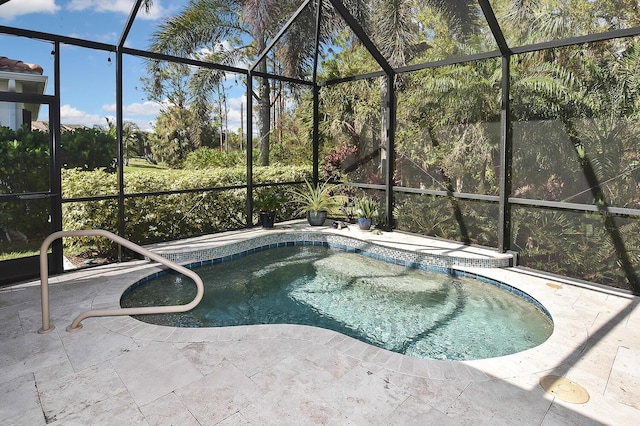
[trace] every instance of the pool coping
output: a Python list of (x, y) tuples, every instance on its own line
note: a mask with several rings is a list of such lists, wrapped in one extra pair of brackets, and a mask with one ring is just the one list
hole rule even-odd
[[(226, 261), (239, 256), (264, 249), (293, 245), (325, 245), (353, 252), (363, 252), (371, 257), (408, 267), (419, 267), (424, 264), (434, 268), (449, 269), (456, 267), (476, 267), (483, 268), (508, 267), (512, 261), (512, 254), (501, 254), (485, 248), (455, 245), (447, 246), (450, 242), (439, 242), (446, 249), (434, 250), (432, 245), (431, 250), (412, 250), (406, 249), (397, 244), (390, 244), (391, 240), (382, 238), (386, 235), (410, 235), (397, 232), (389, 233), (338, 233), (327, 227), (304, 227), (288, 225), (289, 226), (266, 232), (239, 231), (233, 235), (243, 235), (245, 239), (223, 240), (224, 244), (217, 244), (209, 238), (209, 244), (203, 244), (203, 239), (199, 238), (183, 240), (179, 243), (163, 243), (147, 247), (171, 261), (182, 264), (204, 264), (214, 258), (221, 258)], [(465, 252), (461, 250), (464, 246), (472, 249)], [(190, 247), (193, 242), (197, 248)]]
[[(444, 368), (464, 369), (470, 380), (487, 380), (487, 374), (499, 378), (505, 378), (551, 370), (558, 371), (561, 365), (568, 364), (583, 352), (588, 336), (587, 329), (578, 312), (574, 311), (564, 298), (557, 296), (559, 284), (549, 285), (549, 279), (535, 277), (519, 280), (520, 275), (514, 267), (498, 267), (455, 266), (455, 270), (467, 275), (505, 283), (529, 296), (543, 305), (554, 322), (554, 329), (551, 336), (542, 344), (518, 353), (492, 358), (467, 361), (445, 361), (415, 358), (376, 347), (333, 331), (310, 326), (294, 325), (254, 325), (210, 328), (183, 328), (163, 326), (144, 323), (128, 316), (95, 318), (101, 325), (113, 332), (141, 340), (175, 342), (207, 342), (283, 338), (307, 341), (333, 348), (375, 366), (421, 377), (439, 378)], [(181, 263), (198, 262), (188, 255), (188, 247), (197, 247), (195, 251), (217, 249), (239, 251), (237, 244), (251, 238), (280, 238), (284, 235), (298, 235), (301, 228), (293, 226), (281, 233), (258, 229), (238, 231), (178, 242), (174, 245), (167, 243), (150, 247), (165, 257), (173, 251), (183, 257)], [(91, 309), (119, 309), (120, 296), (133, 284), (165, 269), (144, 261), (136, 261), (128, 268), (127, 279), (106, 287), (93, 299)], [(392, 232), (381, 234), (388, 239), (397, 238), (396, 245), (405, 237), (422, 242), (421, 247), (431, 246), (434, 241), (425, 237)], [(382, 246), (380, 235), (376, 235), (376, 242), (372, 241), (373, 234), (362, 234), (353, 232), (347, 237), (359, 240), (369, 249)], [(303, 230), (314, 235), (309, 241), (320, 241), (334, 234), (329, 227)]]

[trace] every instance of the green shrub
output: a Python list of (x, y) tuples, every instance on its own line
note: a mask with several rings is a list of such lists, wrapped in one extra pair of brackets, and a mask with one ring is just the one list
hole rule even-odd
[[(104, 171), (115, 171), (116, 144), (114, 137), (99, 129), (78, 129), (62, 133), (61, 154), (64, 167), (91, 170), (102, 167), (94, 173), (82, 174), (73, 170), (63, 170), (67, 184), (63, 195), (68, 198), (79, 196), (110, 194), (117, 194), (117, 176)], [(15, 131), (7, 127), (0, 127), (0, 194), (16, 194), (34, 192), (46, 192), (51, 189), (50, 174), (50, 136), (47, 132), (30, 131), (25, 126)], [(35, 244), (39, 240), (44, 239), (50, 230), (50, 200), (27, 200), (0, 204), (0, 232), (19, 232), (29, 237), (29, 244)], [(95, 214), (87, 210), (95, 209), (88, 203), (81, 207), (76, 204), (74, 214), (81, 217), (102, 218), (109, 217), (104, 207), (97, 208), (99, 213)], [(113, 230), (113, 226), (101, 222), (90, 224), (94, 227)], [(69, 206), (65, 206), (66, 211), (70, 210)]]
[[(143, 244), (189, 237), (239, 228), (246, 226), (246, 190), (242, 188), (226, 190), (205, 190), (192, 193), (133, 197), (125, 199), (125, 225), (126, 237), (136, 243)], [(246, 184), (246, 173), (244, 167), (229, 168), (213, 168), (195, 171), (185, 170), (163, 170), (153, 174), (132, 172), (127, 174), (125, 184), (125, 193), (133, 194), (155, 191), (226, 187)], [(105, 229), (117, 233), (117, 200), (63, 203), (63, 226), (64, 230), (89, 229)], [(117, 176), (102, 170), (87, 171), (63, 170), (63, 198), (92, 196), (98, 194), (117, 194)], [(272, 183), (303, 180), (311, 174), (309, 167), (256, 167), (254, 171), (254, 183)], [(91, 244), (104, 253), (112, 250), (112, 244), (100, 238), (65, 240), (65, 246), (74, 251)], [(285, 201), (288, 185), (256, 188), (262, 194), (270, 192)], [(278, 210), (278, 219), (283, 220), (293, 218), (295, 207), (286, 202)], [(257, 209), (253, 219), (257, 223)]]
[(188, 153), (184, 165), (184, 169), (197, 170), (218, 167), (234, 167), (243, 166), (245, 163), (245, 151), (223, 151), (218, 149), (202, 147)]
[[(49, 134), (37, 131), (29, 132), (23, 127), (16, 132), (7, 127), (0, 127), (0, 194), (16, 194), (32, 192), (44, 192), (49, 190)], [(49, 203), (45, 200), (20, 201), (0, 203), (0, 240), (5, 240), (5, 231), (17, 231), (28, 236), (32, 240), (45, 237), (49, 227)], [(6, 250), (15, 250), (15, 246)]]
[(0, 194), (14, 194), (28, 192), (47, 191), (49, 187), (49, 134), (38, 131), (29, 132), (24, 127), (15, 132), (7, 127), (0, 127)]
[(116, 168), (117, 146), (117, 142), (114, 136), (103, 130), (99, 129), (92, 129), (80, 128), (73, 131), (66, 131), (61, 134), (62, 144), (62, 162), (64, 168), (79, 168), (85, 170), (91, 170), (102, 168), (109, 172), (115, 172)]
[(396, 222), (395, 226), (399, 230), (469, 243), (497, 247), (497, 204), (478, 202), (468, 202), (450, 197), (437, 197), (425, 195), (401, 194), (396, 197), (396, 202), (393, 214)]

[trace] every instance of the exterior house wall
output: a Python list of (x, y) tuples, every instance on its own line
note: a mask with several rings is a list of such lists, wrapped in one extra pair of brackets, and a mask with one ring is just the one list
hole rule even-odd
[[(33, 94), (44, 94), (48, 78), (46, 76), (31, 72), (17, 71), (8, 71), (2, 70), (0, 73), (0, 92), (24, 93)], [(32, 120), (37, 120), (40, 108), (40, 104), (31, 104), (8, 102), (0, 102), (0, 126), (7, 126), (16, 131), (22, 124), (31, 124), (23, 122), (24, 110), (29, 111)]]

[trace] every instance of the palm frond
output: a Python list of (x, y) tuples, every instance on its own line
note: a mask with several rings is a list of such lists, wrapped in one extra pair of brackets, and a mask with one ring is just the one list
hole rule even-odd
[(169, 18), (164, 22), (160, 24), (159, 29), (152, 35), (150, 51), (179, 56), (190, 56), (202, 48), (209, 47), (216, 43), (220, 42), (238, 31), (237, 16), (233, 1), (205, 0), (191, 0), (181, 13)]

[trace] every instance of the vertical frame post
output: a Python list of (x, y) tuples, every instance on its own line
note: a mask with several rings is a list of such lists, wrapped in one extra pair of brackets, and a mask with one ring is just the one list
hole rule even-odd
[(386, 107), (385, 110), (387, 117), (386, 121), (387, 125), (385, 131), (386, 141), (387, 159), (385, 181), (385, 230), (390, 231), (393, 227), (393, 214), (394, 198), (393, 193), (395, 162), (395, 138), (397, 103), (395, 88), (395, 74), (387, 74), (385, 78), (387, 79), (387, 92), (385, 96)]
[(314, 185), (318, 185), (319, 175), (319, 96), (320, 88), (317, 82), (318, 59), (321, 34), (320, 32), (322, 19), (322, 1), (316, 3), (317, 4), (315, 24), (316, 24), (312, 78), (314, 84), (313, 89), (313, 111), (312, 148), (312, 162), (313, 166), (312, 177)]
[(510, 249), (511, 231), (511, 210), (509, 202), (509, 196), (511, 192), (512, 172), (512, 138), (509, 94), (510, 88), (510, 64), (511, 56), (507, 54), (502, 56), (502, 75), (501, 127), (500, 158), (499, 207), (498, 224), (498, 247), (501, 252), (505, 252)]
[(312, 145), (313, 179), (314, 184), (317, 185), (319, 178), (319, 95), (320, 87), (316, 84), (314, 84), (313, 89), (313, 118), (312, 141)]
[(247, 76), (246, 91), (246, 113), (247, 120), (246, 127), (247, 128), (246, 143), (247, 191), (246, 214), (246, 226), (249, 228), (253, 226), (253, 160), (252, 156), (253, 148), (253, 137), (252, 139), (253, 130), (253, 75), (250, 71)]
[[(124, 157), (123, 134), (123, 66), (122, 64), (123, 56), (122, 52), (119, 47), (116, 51), (116, 125), (117, 145), (118, 201), (118, 235), (125, 238), (125, 208), (124, 185)], [(122, 248), (119, 244), (118, 249), (118, 261), (122, 261)]]
[[(50, 151), (51, 155), (50, 162), (50, 191), (52, 195), (50, 204), (51, 214), (51, 227), (50, 232), (62, 231), (62, 192), (61, 171), (62, 167), (61, 148), (60, 96), (61, 92), (60, 63), (60, 42), (56, 41), (54, 45), (54, 95), (53, 104), (49, 106), (49, 112), (50, 124), (49, 129), (51, 141)], [(61, 239), (51, 244), (52, 250), (53, 272), (60, 273), (64, 272), (63, 259), (63, 243)]]

